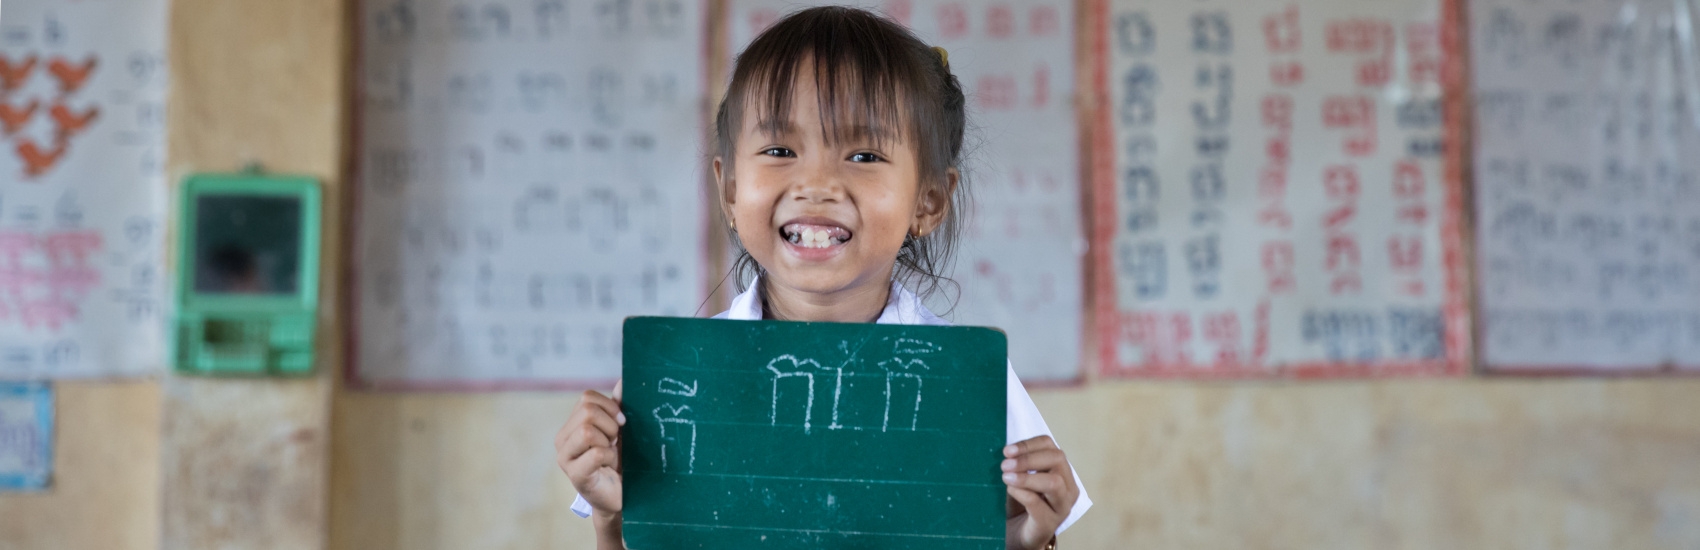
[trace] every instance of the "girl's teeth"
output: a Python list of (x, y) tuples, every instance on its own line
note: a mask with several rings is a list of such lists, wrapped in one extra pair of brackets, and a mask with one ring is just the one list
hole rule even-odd
[(836, 235), (832, 229), (818, 229), (811, 227), (806, 227), (786, 234), (786, 240), (793, 244), (808, 248), (825, 248), (843, 243), (847, 239), (842, 236)]

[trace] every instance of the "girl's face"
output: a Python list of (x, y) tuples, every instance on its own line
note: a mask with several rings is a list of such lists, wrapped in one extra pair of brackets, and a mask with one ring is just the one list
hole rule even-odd
[(882, 305), (897, 255), (908, 233), (931, 233), (942, 221), (949, 201), (942, 191), (921, 189), (915, 147), (894, 128), (862, 128), (830, 143), (819, 110), (813, 66), (800, 64), (788, 120), (780, 120), (779, 129), (763, 129), (752, 109), (744, 119), (733, 151), (732, 174), (725, 174), (723, 159), (715, 158), (715, 169), (725, 207), (744, 247), (766, 271), (770, 299), (803, 298), (816, 305), (829, 305), (832, 300), (877, 291)]

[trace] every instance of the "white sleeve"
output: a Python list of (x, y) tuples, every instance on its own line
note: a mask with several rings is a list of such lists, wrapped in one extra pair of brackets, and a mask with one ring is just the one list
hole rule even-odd
[[(1008, 372), (1007, 439), (1010, 444), (1043, 435), (1050, 436), (1051, 432), (1033, 401), (1018, 378), (1011, 365)], [(1060, 534), (1072, 525), (1092, 506), (1092, 502), (1077, 472), (1073, 472), (1076, 486), (1080, 488), (1080, 494), (1069, 514), (1057, 528), (1056, 533)], [(1061, 449), (1061, 442), (1056, 443)]]
[(575, 495), (575, 500), (570, 509), (577, 515), (582, 518), (588, 518), (593, 513), (593, 508), (581, 495)]

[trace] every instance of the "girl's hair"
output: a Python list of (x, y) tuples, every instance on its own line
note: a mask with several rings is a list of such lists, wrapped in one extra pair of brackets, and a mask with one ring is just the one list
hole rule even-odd
[[(874, 140), (900, 135), (916, 146), (921, 185), (947, 192), (950, 207), (940, 227), (922, 238), (907, 237), (897, 257), (894, 276), (924, 297), (951, 281), (944, 273), (956, 248), (968, 204), (965, 176), (960, 176), (954, 193), (949, 193), (947, 171), (960, 166), (966, 122), (964, 94), (957, 79), (950, 73), (946, 58), (896, 22), (868, 11), (844, 7), (816, 7), (790, 14), (759, 35), (737, 58), (732, 78), (716, 117), (716, 142), (724, 177), (731, 178), (735, 143), (746, 116), (754, 115), (760, 128), (778, 130), (789, 120), (794, 79), (805, 76), (815, 79), (821, 122), (829, 142), (852, 139), (871, 129)], [(745, 251), (734, 233), (731, 240), (740, 254), (734, 265), (740, 291), (765, 270)], [(813, 75), (797, 75), (805, 60), (813, 59)]]

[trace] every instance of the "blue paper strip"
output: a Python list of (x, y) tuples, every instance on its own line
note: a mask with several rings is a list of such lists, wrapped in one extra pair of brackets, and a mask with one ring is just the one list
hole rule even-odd
[(54, 410), (52, 388), (46, 382), (0, 382), (0, 492), (46, 490), (51, 477), (52, 463)]

